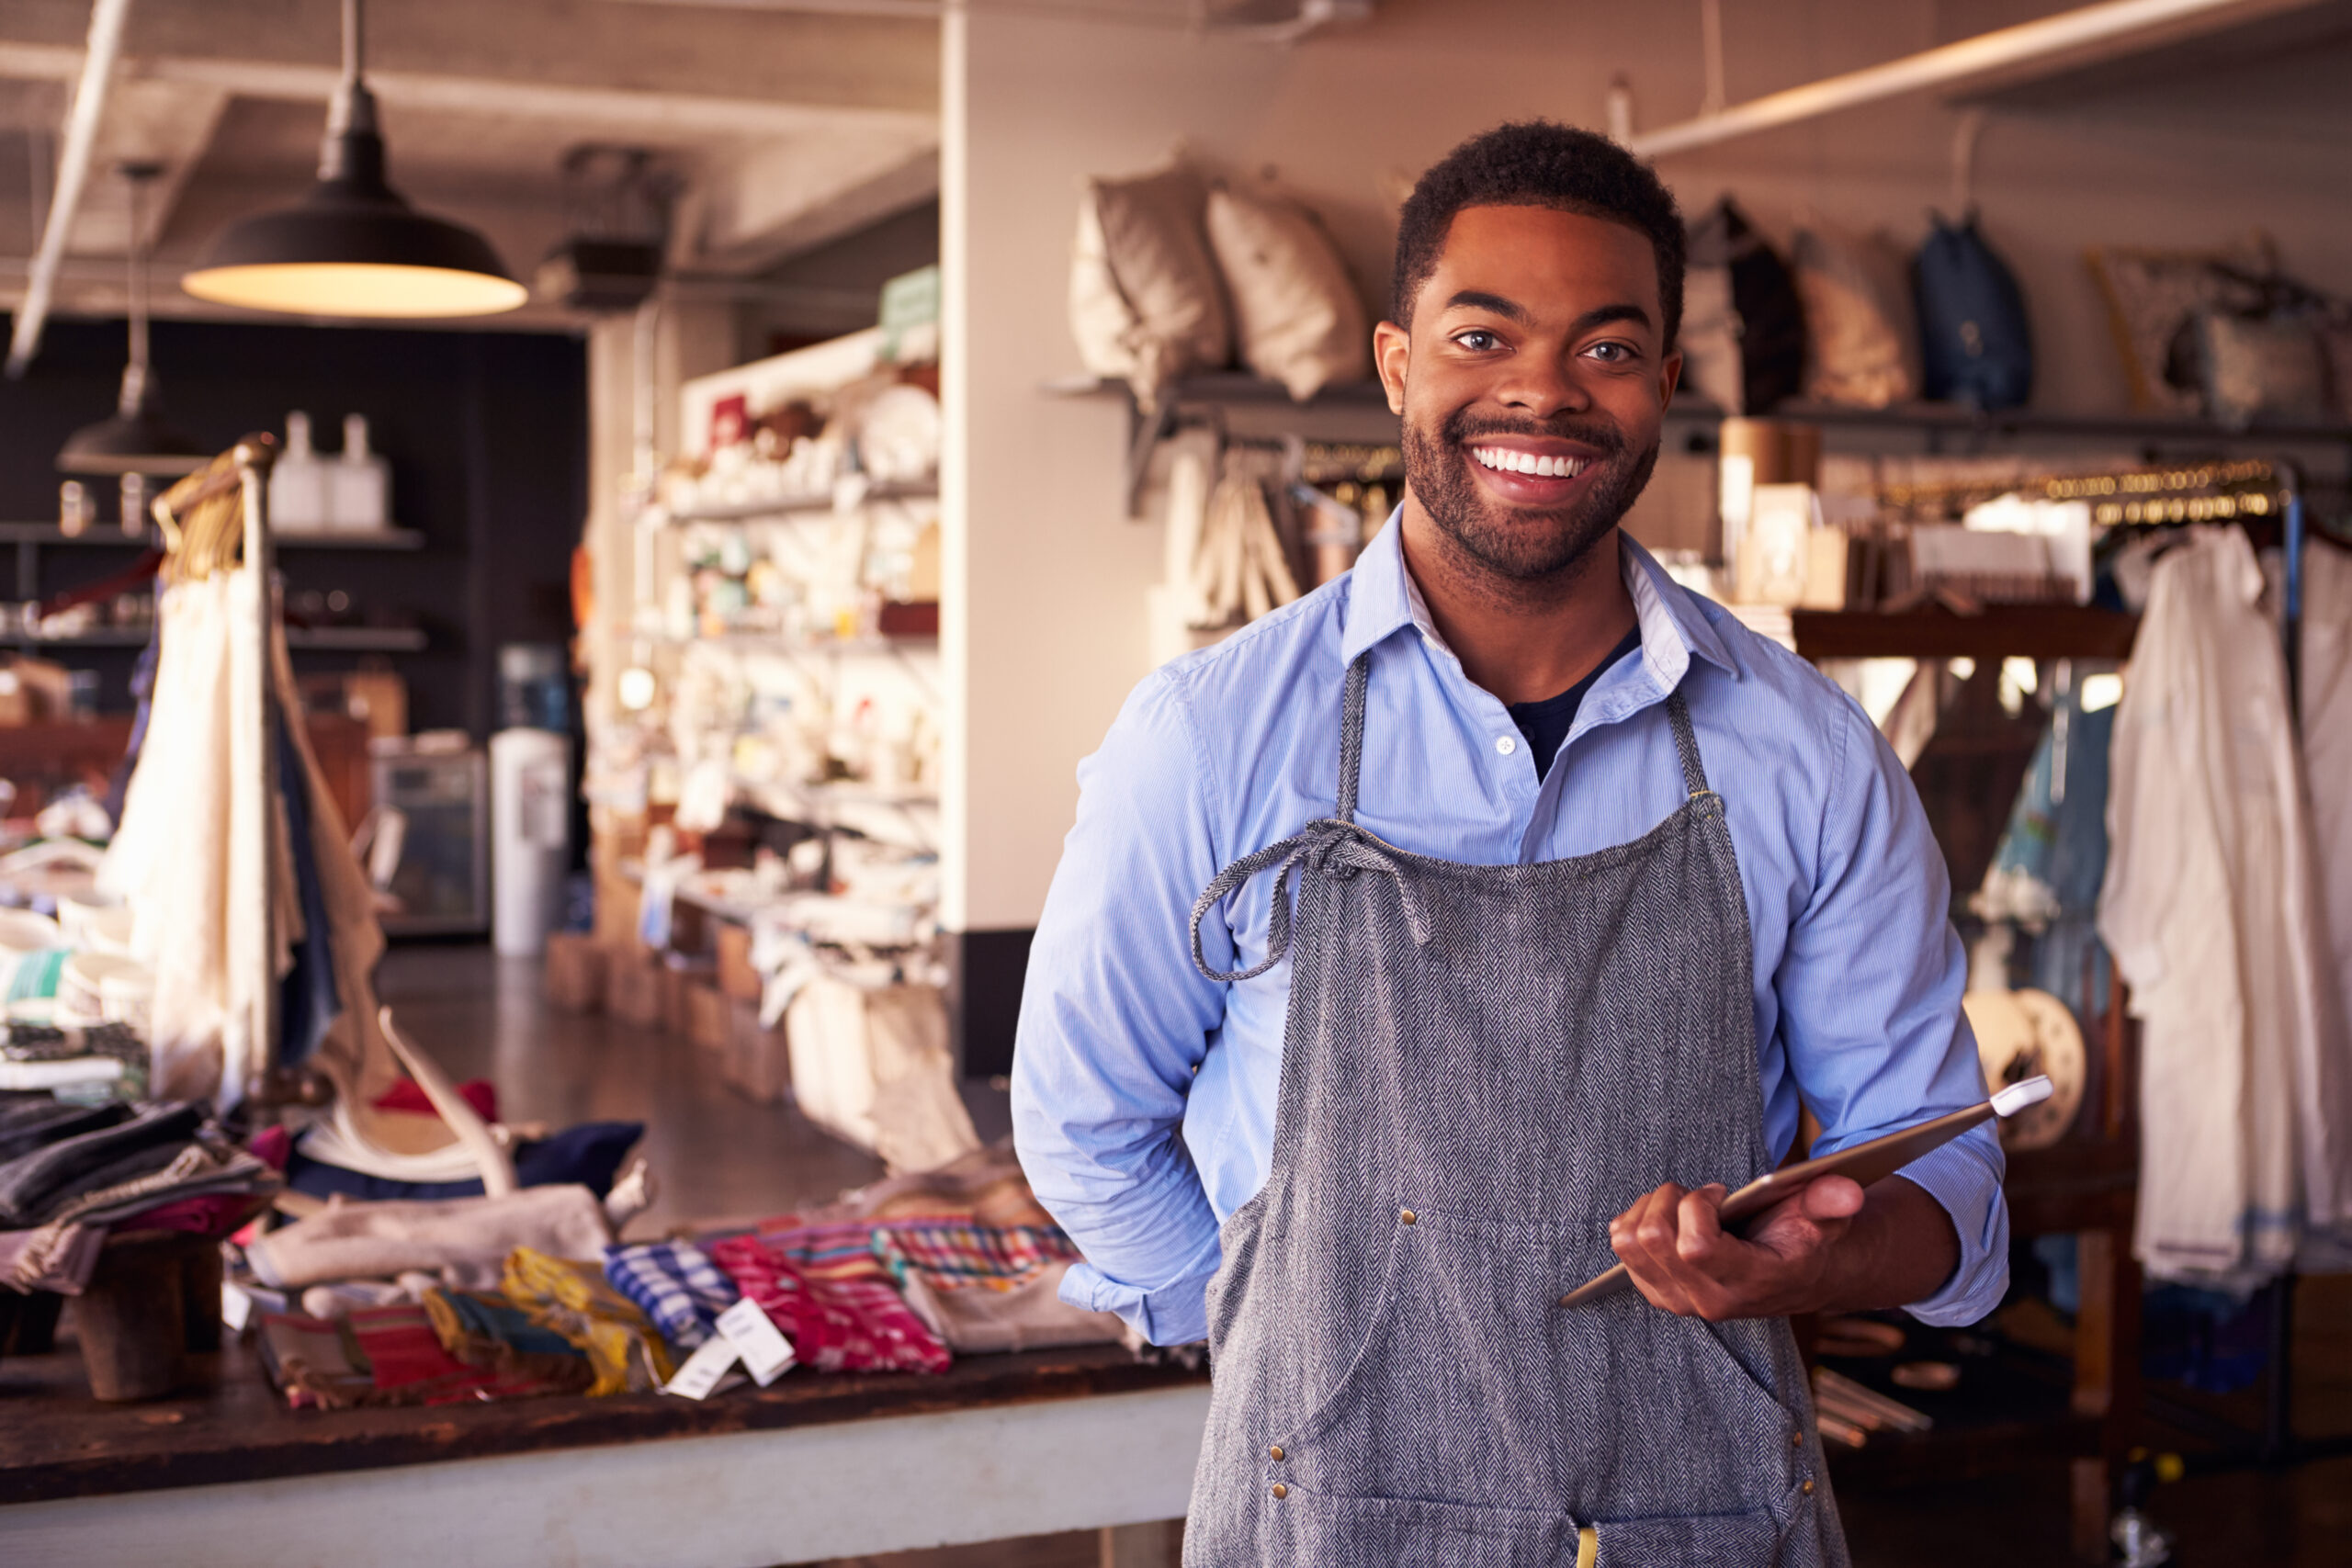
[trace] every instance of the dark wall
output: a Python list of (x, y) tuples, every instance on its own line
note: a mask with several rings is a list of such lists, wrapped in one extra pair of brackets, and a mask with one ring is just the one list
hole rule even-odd
[[(280, 559), (289, 591), (344, 589), (358, 605), (414, 615), (431, 638), (424, 653), (379, 656), (408, 679), (413, 728), (458, 727), (482, 737), (495, 725), (496, 647), (509, 641), (564, 642), (571, 635), (568, 564), (586, 512), (588, 423), (585, 342), (570, 335), (163, 321), (154, 324), (153, 356), (168, 417), (204, 446), (222, 449), (251, 430), (282, 432), (288, 409), (308, 412), (320, 446), (338, 451), (344, 415), (365, 413), (374, 446), (391, 462), (393, 521), (426, 536), (418, 552), (289, 550)], [(125, 352), (120, 321), (51, 321), (40, 356), (22, 381), (0, 380), (0, 522), (54, 522), (60, 479), (53, 456), (71, 431), (112, 411)], [(42, 593), (95, 580), (130, 563), (130, 552), (75, 547), (42, 550)], [(106, 707), (125, 705), (130, 651), (63, 648), (50, 656), (103, 674)], [(354, 667), (359, 657), (303, 650), (294, 656), (301, 672)], [(101, 531), (111, 529), (118, 512), (110, 481), (96, 481)]]

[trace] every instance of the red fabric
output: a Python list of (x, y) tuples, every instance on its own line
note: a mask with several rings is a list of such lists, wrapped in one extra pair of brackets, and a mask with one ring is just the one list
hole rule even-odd
[(374, 1386), (379, 1392), (398, 1393), (401, 1403), (441, 1404), (479, 1401), (545, 1392), (528, 1380), (503, 1379), (490, 1371), (455, 1359), (442, 1344), (424, 1307), (412, 1304), (354, 1309), (348, 1318), (352, 1339), (368, 1365)]
[[(413, 1079), (401, 1078), (374, 1101), (376, 1110), (434, 1116), (439, 1115), (421, 1088)], [(493, 1085), (485, 1080), (474, 1079), (458, 1085), (458, 1093), (484, 1122), (493, 1123), (499, 1121), (496, 1091)]]
[(284, 1125), (272, 1125), (254, 1134), (248, 1144), (249, 1152), (282, 1174), (287, 1168), (292, 1146), (292, 1134)]
[(217, 1236), (225, 1235), (239, 1226), (253, 1211), (257, 1199), (248, 1193), (223, 1193), (198, 1196), (174, 1201), (142, 1213), (109, 1222), (110, 1230), (162, 1230)]
[(710, 1244), (708, 1254), (747, 1296), (756, 1301), (790, 1343), (798, 1360), (818, 1371), (944, 1371), (952, 1362), (950, 1352), (910, 1311), (868, 1249), (862, 1269), (844, 1258), (807, 1266), (811, 1252), (822, 1254), (831, 1248), (805, 1245), (822, 1226), (808, 1231), (736, 1236)]

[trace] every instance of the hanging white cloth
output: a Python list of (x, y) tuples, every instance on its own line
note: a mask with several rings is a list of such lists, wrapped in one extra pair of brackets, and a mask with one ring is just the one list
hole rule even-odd
[(2278, 637), (2263, 605), (2264, 577), (2244, 536), (2233, 528), (2199, 529), (2156, 561), (2114, 732), (2109, 817), (2110, 852), (2098, 926), (2132, 991), (2132, 1010), (2142, 1022), (2142, 1170), (2135, 1251), (2153, 1276), (2247, 1291), (2288, 1268), (2305, 1236), (2352, 1222), (2352, 1164), (2346, 1159), (2344, 1038), (2326, 971), (2310, 824)]

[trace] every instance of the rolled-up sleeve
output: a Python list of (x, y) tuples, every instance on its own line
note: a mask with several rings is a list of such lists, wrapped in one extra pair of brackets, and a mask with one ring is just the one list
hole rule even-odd
[[(1974, 1040), (1960, 1006), (1968, 974), (1964, 951), (1950, 921), (1950, 875), (1913, 784), (1899, 761), (1858, 706), (1841, 703), (1813, 894), (1793, 926), (1775, 982), (1782, 1037), (1798, 1089), (1824, 1127), (1813, 1153), (1830, 1153), (1979, 1102), (1986, 1095)], [(1914, 1161), (1899, 1173), (1932, 1195), (1952, 1218), (1961, 1248), (1958, 1267), (1940, 1291), (1906, 1309), (1922, 1321), (1948, 1326), (1975, 1322), (1997, 1307), (2007, 1285), (2008, 1217), (2002, 1191), (2005, 1166), (1996, 1133), (1986, 1124)]]
[[(1131, 696), (1099, 751), (1080, 765), (1080, 805), (1033, 943), (1018, 1024), (1012, 1100), (1017, 1153), (1038, 1200), (1076, 1241), (1086, 1260), (1068, 1271), (1061, 1294), (1073, 1304), (1115, 1313), (1154, 1344), (1183, 1343), (1205, 1336), (1204, 1289), (1219, 1260), (1217, 1223), (1180, 1132), (1190, 1084), (1223, 1014), (1225, 987), (1203, 978), (1191, 961), (1186, 926), (1193, 901), (1216, 872), (1207, 765), (1182, 693), (1164, 671), (1147, 679)], [(1230, 936), (1223, 920), (1210, 920), (1202, 935), (1213, 966), (1230, 967)]]

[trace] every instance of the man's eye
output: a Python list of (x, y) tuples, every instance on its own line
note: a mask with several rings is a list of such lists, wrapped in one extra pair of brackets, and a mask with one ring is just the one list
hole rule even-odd
[(1637, 355), (1632, 346), (1623, 343), (1614, 341), (1593, 345), (1587, 353), (1605, 363), (1619, 364), (1629, 363)]
[(1483, 353), (1499, 346), (1499, 339), (1496, 333), (1483, 330), (1472, 330), (1457, 334), (1454, 340), (1459, 345), (1475, 353)]

